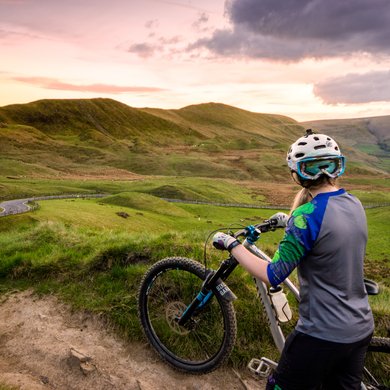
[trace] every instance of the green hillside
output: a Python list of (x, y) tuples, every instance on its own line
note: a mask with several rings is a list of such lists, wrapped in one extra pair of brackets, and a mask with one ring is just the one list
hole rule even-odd
[(254, 113), (226, 105), (217, 103), (206, 103), (208, 104), (191, 105), (178, 110), (144, 109), (144, 111), (157, 115), (185, 127), (192, 128), (193, 126), (207, 138), (224, 135), (235, 138), (247, 138), (247, 142), (254, 136), (260, 136), (260, 138), (254, 138), (253, 142), (258, 142), (259, 146), (274, 146), (276, 141), (284, 143), (291, 135), (291, 130), (295, 133), (300, 134), (301, 129), (293, 119), (280, 115), (264, 114)]
[(365, 118), (328, 120), (313, 121), (300, 123), (307, 128), (312, 128), (335, 137), (341, 144), (346, 146), (348, 152), (360, 167), (367, 162), (377, 168), (390, 172), (390, 115), (386, 116)]
[[(3, 176), (20, 177), (74, 177), (127, 178), (135, 175), (192, 176), (244, 180), (289, 181), (285, 164), (285, 154), (288, 147), (296, 138), (303, 134), (304, 128), (293, 119), (280, 115), (260, 114), (217, 103), (194, 105), (175, 110), (166, 110), (151, 108), (136, 109), (110, 99), (70, 100), (43, 100), (30, 103), (0, 107), (0, 161)], [(354, 120), (348, 122), (348, 133), (338, 134), (331, 122), (325, 129), (329, 134), (336, 134), (341, 146), (346, 148), (351, 174), (383, 175), (384, 171), (389, 172), (386, 123), (374, 118), (364, 126)], [(323, 122), (309, 124), (322, 129)]]
[(0, 108), (0, 152), (3, 175), (34, 175), (47, 176), (76, 174), (98, 176), (106, 175), (121, 176), (128, 172), (146, 175), (191, 176), (250, 179), (255, 178), (271, 178), (284, 175), (284, 153), (291, 140), (302, 133), (302, 129), (293, 119), (277, 115), (257, 114), (220, 104), (212, 103), (186, 107), (179, 110), (137, 109), (109, 99), (93, 99), (89, 100), (43, 100), (27, 104), (12, 105)]

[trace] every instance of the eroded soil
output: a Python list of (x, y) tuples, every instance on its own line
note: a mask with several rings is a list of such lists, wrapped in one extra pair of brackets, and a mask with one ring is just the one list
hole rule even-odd
[(86, 313), (74, 312), (67, 306), (53, 296), (39, 297), (30, 291), (9, 294), (0, 298), (0, 385), (7, 385), (17, 389), (30, 390), (57, 389), (76, 390), (91, 389), (95, 390), (104, 389), (148, 390), (161, 389), (209, 390), (216, 389), (261, 389), (265, 386), (245, 372), (239, 373), (227, 367), (206, 375), (195, 376), (177, 372), (163, 363), (159, 359), (146, 343), (130, 344), (120, 339), (98, 318)]

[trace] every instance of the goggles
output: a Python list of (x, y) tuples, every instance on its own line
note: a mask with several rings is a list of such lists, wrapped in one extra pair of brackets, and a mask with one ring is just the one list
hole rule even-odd
[(297, 162), (297, 172), (299, 176), (303, 179), (310, 180), (315, 180), (321, 176), (321, 175), (325, 175), (331, 178), (336, 178), (344, 173), (345, 169), (345, 156), (327, 156), (318, 158), (307, 158)]

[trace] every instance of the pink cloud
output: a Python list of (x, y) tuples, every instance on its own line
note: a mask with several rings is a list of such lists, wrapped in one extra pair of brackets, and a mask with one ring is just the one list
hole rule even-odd
[(46, 89), (63, 90), (69, 91), (90, 92), (102, 93), (111, 94), (117, 94), (129, 92), (158, 92), (165, 91), (165, 89), (155, 87), (133, 86), (123, 86), (104, 84), (99, 84), (79, 85), (68, 83), (61, 82), (60, 80), (50, 78), (36, 77), (14, 77), (13, 80), (14, 80), (33, 85), (36, 85)]

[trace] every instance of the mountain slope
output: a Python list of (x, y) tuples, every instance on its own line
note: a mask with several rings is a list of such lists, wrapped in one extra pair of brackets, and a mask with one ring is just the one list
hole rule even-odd
[[(103, 166), (143, 174), (151, 174), (242, 178), (265, 177), (270, 178), (281, 172), (284, 161), (283, 154), (291, 140), (291, 134), (299, 135), (302, 129), (293, 119), (281, 116), (253, 113), (225, 105), (212, 103), (186, 107), (180, 110), (136, 109), (110, 99), (93, 99), (89, 100), (43, 100), (27, 104), (13, 105), (0, 108), (0, 149), (3, 172), (9, 175), (38, 173), (43, 174), (99, 171)], [(274, 167), (273, 160), (279, 161), (279, 167)]]
[(376, 167), (384, 170), (390, 172), (390, 116), (382, 116), (380, 117), (358, 118), (348, 119), (326, 120), (304, 122), (300, 123), (307, 128), (311, 128), (329, 135), (335, 138), (338, 142), (347, 147), (348, 152), (352, 155), (353, 159), (363, 164), (368, 162)]
[[(176, 110), (165, 110), (153, 108), (136, 109), (110, 99), (70, 100), (43, 100), (30, 103), (0, 107), (0, 162), (3, 175), (24, 175), (57, 176), (61, 175), (118, 176), (132, 172), (145, 175), (192, 176), (274, 181), (288, 179), (285, 157), (286, 150), (295, 139), (303, 134), (303, 127), (293, 119), (284, 116), (254, 113), (218, 103), (209, 103), (189, 106)], [(372, 156), (348, 142), (348, 136), (344, 142), (350, 146), (351, 154), (359, 166), (360, 173), (376, 174), (377, 156)], [(377, 134), (386, 141), (385, 126), (378, 126)], [(367, 133), (367, 137), (373, 137), (372, 133)]]
[(264, 114), (254, 113), (219, 103), (204, 103), (206, 104), (193, 105), (177, 110), (145, 109), (143, 110), (165, 118), (180, 125), (187, 126), (192, 126), (196, 125), (197, 130), (207, 137), (228, 133), (231, 136), (235, 136), (245, 134), (249, 137), (255, 135), (259, 135), (264, 140), (265, 144), (273, 144), (277, 141), (285, 142), (286, 138), (291, 134), (291, 129), (296, 132), (301, 130), (300, 126), (291, 118), (280, 115)]
[[(172, 122), (110, 99), (99, 99), (83, 100), (42, 100), (27, 104), (6, 106), (0, 109), (0, 118), (9, 123), (16, 123), (34, 127), (54, 137), (61, 135), (76, 135), (85, 140), (91, 131), (96, 131), (102, 136), (111, 139), (127, 139), (134, 136), (155, 137), (155, 142), (176, 136), (181, 135), (184, 129)], [(193, 131), (186, 131), (188, 135), (199, 136)]]

